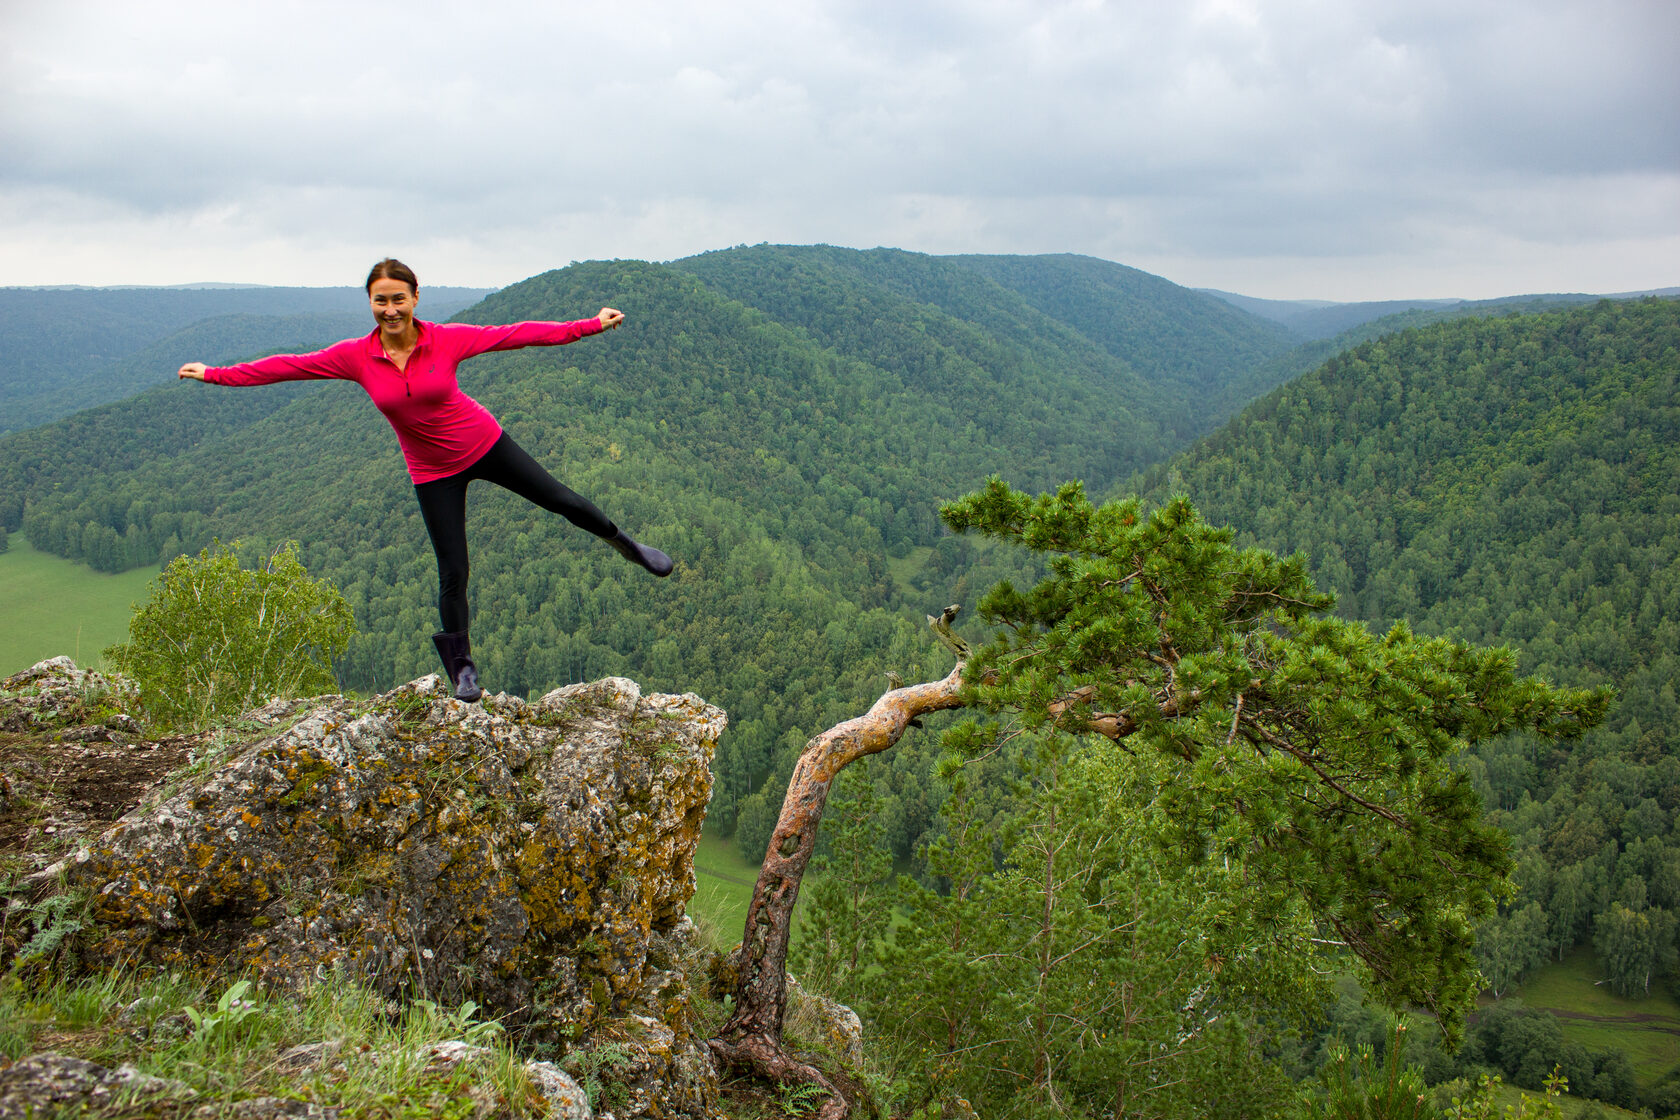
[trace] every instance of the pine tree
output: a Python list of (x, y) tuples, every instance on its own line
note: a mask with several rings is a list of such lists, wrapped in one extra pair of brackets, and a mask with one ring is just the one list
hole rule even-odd
[[(1169, 760), (1172, 768), (1154, 803), (1164, 841), (1188, 867), (1214, 860), (1238, 862), (1284, 901), (1303, 902), (1326, 937), (1342, 944), (1379, 994), (1394, 1006), (1422, 1005), (1455, 1032), (1478, 986), (1471, 931), (1509, 888), (1508, 842), (1482, 815), (1480, 800), (1451, 760), (1473, 743), (1516, 730), (1562, 738), (1598, 723), (1610, 702), (1610, 691), (1561, 690), (1516, 674), (1514, 653), (1416, 636), (1402, 624), (1382, 636), (1326, 613), (1334, 602), (1308, 579), (1305, 558), (1232, 547), (1230, 531), (1207, 525), (1186, 500), (1176, 499), (1147, 514), (1136, 499), (1094, 507), (1076, 482), (1035, 498), (994, 479), (985, 489), (942, 510), (946, 523), (1051, 554), (1050, 575), (1026, 593), (1002, 583), (981, 601), (981, 616), (1001, 627), (997, 639), (975, 652), (966, 669), (971, 704), (1023, 729), (1101, 736)], [(974, 724), (956, 746), (974, 748), (998, 739), (999, 726)]]
[[(788, 926), (831, 784), (845, 765), (894, 746), (912, 719), (931, 711), (975, 707), (992, 718), (958, 727), (946, 740), (956, 752), (984, 753), (1017, 734), (1103, 738), (1163, 764), (1149, 811), (1151, 842), (1185, 874), (1235, 867), (1258, 890), (1242, 900), (1247, 915), (1305, 911), (1319, 939), (1337, 944), (1375, 992), (1394, 1006), (1423, 1005), (1456, 1035), (1478, 986), (1472, 931), (1510, 889), (1508, 843), (1483, 819), (1481, 801), (1452, 758), (1476, 742), (1520, 729), (1556, 739), (1596, 724), (1610, 703), (1610, 691), (1567, 691), (1516, 674), (1512, 651), (1418, 638), (1401, 624), (1382, 637), (1326, 613), (1334, 601), (1313, 587), (1303, 558), (1233, 548), (1230, 531), (1205, 524), (1186, 500), (1175, 500), (1146, 515), (1137, 499), (1093, 507), (1077, 482), (1035, 498), (994, 479), (982, 490), (941, 510), (950, 529), (976, 531), (1050, 555), (1048, 576), (1026, 593), (1004, 581), (981, 601), (981, 616), (1001, 627), (994, 641), (976, 650), (952, 638), (960, 663), (944, 680), (890, 690), (866, 713), (812, 738), (795, 768), (750, 906), (743, 938), (734, 1014), (711, 1045), (720, 1060), (781, 1080), (828, 1081), (790, 1058), (781, 1042)], [(824, 1118), (846, 1114), (837, 1096), (823, 1106)]]

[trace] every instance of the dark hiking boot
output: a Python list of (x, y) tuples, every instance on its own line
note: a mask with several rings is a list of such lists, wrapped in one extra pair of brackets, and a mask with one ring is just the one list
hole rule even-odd
[(469, 636), (465, 630), (457, 633), (440, 632), (434, 633), (433, 640), (454, 690), (455, 699), (465, 702), (476, 702), (482, 697), (482, 690), (479, 684), (475, 665), (471, 657)]
[(670, 557), (660, 550), (640, 544), (619, 529), (614, 536), (603, 538), (614, 550), (627, 559), (643, 567), (657, 577), (666, 577), (672, 572), (674, 565)]

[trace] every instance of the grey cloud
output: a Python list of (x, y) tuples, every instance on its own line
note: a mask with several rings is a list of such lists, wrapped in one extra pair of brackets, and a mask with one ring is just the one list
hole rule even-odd
[(912, 248), (1075, 249), (1119, 256), (1357, 256), (1468, 230), (1544, 243), (1675, 235), (1680, 219), (1660, 199), (1680, 194), (1680, 79), (1667, 54), (1680, 38), (1680, 9), (1668, 3), (1465, 5), (1437, 0), (1352, 4), (1203, 2), (1179, 6), (1000, 0), (735, 5), (723, 10), (665, 1), (592, 6), (492, 4), (476, 17), (431, 0), (389, 9), (319, 3), (265, 10), (192, 3), (158, 9), (94, 0), (0, 9), (0, 189), (9, 199), (0, 226), (51, 223), (43, 199), (68, 199), (114, 224), (190, 219), (299, 244), (407, 221), (443, 244), (574, 245), (579, 239), (662, 258), (738, 240), (898, 241)]

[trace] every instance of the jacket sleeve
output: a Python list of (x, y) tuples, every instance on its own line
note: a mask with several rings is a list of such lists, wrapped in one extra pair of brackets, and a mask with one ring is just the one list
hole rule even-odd
[(362, 340), (357, 339), (339, 343), (320, 351), (297, 355), (276, 355), (227, 367), (206, 367), (204, 381), (229, 386), (254, 386), (290, 381), (322, 379), (354, 379), (351, 364), (348, 360), (351, 348)]
[(597, 317), (568, 322), (524, 322), (504, 325), (484, 326), (461, 323), (444, 324), (437, 326), (460, 361), (482, 353), (536, 346), (555, 346), (569, 343), (583, 337), (601, 332), (603, 328)]

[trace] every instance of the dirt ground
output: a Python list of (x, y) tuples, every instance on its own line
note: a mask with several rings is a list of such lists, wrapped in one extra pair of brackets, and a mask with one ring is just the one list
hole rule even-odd
[(81, 837), (97, 833), (137, 806), (146, 793), (161, 783), (167, 775), (190, 761), (192, 749), (203, 741), (200, 736), (124, 741), (120, 738), (81, 740), (77, 734), (100, 735), (109, 733), (98, 727), (61, 732), (56, 740), (34, 735), (0, 734), (0, 818), (0, 869), (31, 871), (72, 847)]

